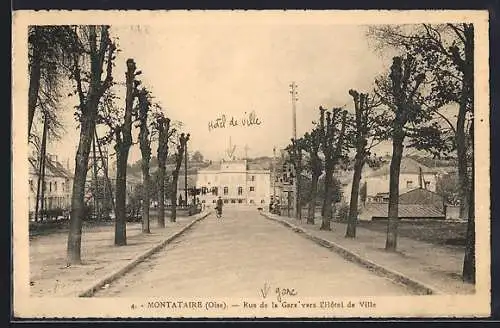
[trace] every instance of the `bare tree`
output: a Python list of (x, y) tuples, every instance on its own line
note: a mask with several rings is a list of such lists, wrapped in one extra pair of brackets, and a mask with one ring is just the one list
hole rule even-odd
[(294, 139), (292, 138), (290, 144), (286, 148), (289, 154), (290, 158), (295, 174), (295, 178), (294, 182), (296, 187), (295, 204), (295, 213), (296, 219), (301, 220), (302, 208), (301, 195), (302, 197), (301, 188), (301, 181), (303, 169), (303, 151), (305, 147), (304, 140), (303, 138)]
[(166, 164), (168, 156), (169, 147), (169, 143), (173, 134), (176, 130), (170, 127), (170, 119), (164, 116), (162, 112), (156, 115), (156, 128), (158, 132), (158, 148), (157, 152), (158, 162), (158, 179), (159, 187), (158, 194), (159, 192), (158, 199), (159, 204), (158, 213), (158, 225), (161, 229), (165, 227), (165, 190)]
[(363, 168), (368, 158), (371, 154), (371, 150), (386, 138), (386, 131), (385, 126), (387, 118), (384, 112), (377, 111), (377, 108), (381, 105), (380, 101), (366, 93), (360, 93), (355, 90), (349, 90), (349, 93), (353, 99), (355, 111), (355, 116), (353, 121), (350, 125), (350, 138), (348, 138), (350, 146), (356, 150), (354, 166), (347, 228), (345, 237), (352, 238), (356, 237), (356, 226), (358, 214), (358, 203), (361, 177)]
[(433, 114), (443, 105), (442, 101), (433, 102), (421, 92), (424, 90), (425, 76), (419, 63), (413, 56), (394, 57), (388, 79), (378, 79), (376, 92), (382, 102), (394, 113), (390, 125), (390, 135), (392, 139), (393, 152), (390, 167), (388, 222), (386, 250), (392, 251), (396, 250), (397, 244), (398, 211), (400, 166), (403, 154), (405, 138), (410, 138), (408, 147), (421, 147), (429, 149), (431, 144), (438, 148), (441, 142), (441, 135), (440, 126), (433, 119)]
[(339, 108), (333, 108), (331, 112), (320, 106), (320, 112), (319, 131), (322, 149), (325, 159), (325, 178), (324, 182), (325, 188), (325, 194), (322, 213), (323, 212), (322, 224), (320, 228), (322, 230), (331, 230), (330, 223), (333, 217), (332, 205), (333, 199), (333, 176), (335, 167), (341, 159), (343, 152), (347, 118), (347, 112)]
[(150, 220), (149, 216), (150, 200), (150, 175), (149, 171), (150, 167), (151, 151), (151, 142), (149, 129), (148, 116), (151, 107), (150, 96), (149, 92), (144, 87), (138, 94), (139, 103), (138, 108), (139, 106), (138, 114), (140, 131), (139, 135), (139, 139), (142, 158), (141, 167), (143, 179), (142, 214), (142, 231), (145, 233), (150, 233)]
[[(90, 149), (95, 129), (98, 107), (102, 96), (111, 86), (113, 82), (112, 73), (114, 54), (116, 47), (109, 35), (109, 26), (99, 26), (91, 25), (74, 28), (79, 36), (78, 40), (84, 51), (78, 53), (74, 52), (73, 59), (72, 76), (79, 99), (78, 113), (80, 126), (80, 136), (76, 158), (74, 180), (72, 194), (70, 226), (67, 247), (67, 257), (68, 265), (81, 263), (81, 247), (82, 223), (84, 212), (84, 195)], [(105, 70), (105, 79), (101, 80), (102, 75)], [(89, 66), (88, 72), (84, 69)]]
[[(455, 125), (446, 115), (436, 112), (446, 123), (452, 136), (453, 147), (457, 152), (457, 166), (459, 179), (460, 217), (468, 219), (468, 228), (466, 243), (466, 254), (464, 262), (463, 279), (475, 283), (475, 263), (474, 259), (475, 243), (473, 239), (474, 217), (474, 200), (472, 186), (474, 177), (472, 168), (474, 161), (471, 130), (473, 132), (474, 106), (474, 25), (469, 23), (441, 24), (440, 25), (424, 24), (418, 26), (409, 31), (397, 26), (375, 26), (370, 28), (369, 36), (378, 42), (378, 47), (383, 48), (388, 46), (399, 49), (420, 59), (428, 74), (432, 75), (433, 82), (432, 89), (435, 96), (458, 104), (458, 110)], [(469, 152), (473, 156), (468, 156)]]
[(307, 224), (314, 224), (314, 220), (319, 177), (323, 171), (323, 164), (321, 159), (319, 155), (320, 148), (320, 144), (319, 131), (316, 126), (310, 133), (306, 132), (303, 138), (304, 142), (304, 148), (307, 152), (309, 156), (307, 163), (307, 168), (311, 174), (311, 188), (310, 190), (311, 194), (310, 201), (308, 205)]
[(172, 174), (172, 181), (171, 202), (172, 206), (171, 211), (171, 219), (170, 217), (171, 222), (176, 222), (177, 197), (177, 187), (179, 175), (180, 168), (182, 164), (184, 154), (187, 143), (190, 137), (190, 134), (181, 133), (179, 137), (179, 142), (177, 146), (177, 152), (175, 155), (175, 168)]

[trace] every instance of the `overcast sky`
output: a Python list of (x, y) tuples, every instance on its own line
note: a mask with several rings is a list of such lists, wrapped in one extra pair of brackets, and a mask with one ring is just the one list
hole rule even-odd
[[(348, 90), (354, 88), (360, 91), (371, 91), (375, 77), (386, 70), (391, 62), (390, 55), (382, 57), (371, 48), (365, 35), (366, 27), (350, 25), (309, 24), (305, 25), (275, 24), (201, 24), (187, 21), (181, 24), (171, 24), (148, 26), (112, 26), (112, 36), (119, 36), (119, 47), (122, 51), (118, 54), (114, 71), (115, 81), (124, 82), (125, 60), (133, 57), (142, 73), (143, 84), (150, 89), (169, 117), (183, 122), (185, 131), (191, 133), (190, 150), (200, 150), (207, 159), (217, 160), (223, 157), (230, 138), (237, 147), (236, 154), (243, 157), (246, 144), (249, 157), (272, 155), (273, 146), (282, 147), (287, 144), (292, 135), (292, 118), (291, 99), (289, 84), (294, 80), (298, 86), (297, 119), (297, 132), (299, 136), (311, 128), (311, 122), (317, 118), (319, 105), (329, 108), (342, 105), (352, 106)], [(66, 133), (61, 141), (51, 145), (49, 151), (58, 151), (62, 160), (69, 158), (72, 167), (79, 133), (73, 118), (73, 99), (64, 101), (64, 122)], [(239, 120), (253, 111), (262, 124), (250, 127), (245, 126), (231, 127), (209, 131), (209, 123), (224, 114), (229, 119), (233, 116)], [(133, 162), (140, 158), (139, 146), (134, 146), (128, 161)]]

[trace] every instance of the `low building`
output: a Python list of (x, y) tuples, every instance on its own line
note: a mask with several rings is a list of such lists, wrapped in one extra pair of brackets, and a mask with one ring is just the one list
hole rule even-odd
[[(42, 194), (41, 190), (43, 187), (43, 208), (46, 210), (69, 210), (71, 203), (72, 183), (73, 179), (68, 166), (65, 166), (58, 161), (57, 155), (51, 154), (47, 154), (45, 162), (45, 167), (44, 182), (40, 189), (39, 199), (41, 200)], [(29, 165), (29, 210), (31, 214), (36, 210), (37, 190), (40, 175), (39, 172), (39, 164), (36, 156), (32, 156), (28, 157)], [(39, 203), (39, 208), (41, 207), (41, 203)]]
[[(403, 157), (400, 168), (399, 186), (401, 194), (408, 190), (412, 190), (416, 188), (420, 188), (436, 192), (438, 178), (444, 173), (440, 168), (430, 168), (409, 157)], [(370, 168), (365, 165), (362, 175), (360, 186), (366, 185), (366, 201), (367, 203), (388, 201), (390, 174), (390, 161), (381, 167), (375, 170)], [(346, 179), (343, 186), (345, 201), (349, 203), (352, 184), (352, 175), (347, 183)]]
[[(422, 188), (413, 188), (413, 189), (402, 191), (399, 196), (398, 209), (398, 217), (401, 219), (446, 219), (446, 208), (443, 197), (432, 191)], [(388, 194), (384, 194), (383, 200), (375, 202), (367, 203), (361, 211), (359, 218), (361, 220), (386, 219), (388, 218)]]

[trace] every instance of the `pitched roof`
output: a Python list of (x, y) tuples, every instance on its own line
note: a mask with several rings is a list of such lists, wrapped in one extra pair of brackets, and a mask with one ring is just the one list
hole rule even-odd
[[(435, 168), (430, 168), (417, 162), (417, 161), (411, 158), (407, 157), (403, 157), (401, 161), (400, 174), (419, 174), (421, 168), (423, 173), (436, 173), (440, 170)], [(368, 177), (372, 177), (388, 175), (390, 174), (390, 162), (385, 164), (379, 169), (374, 171), (367, 175)]]
[[(399, 214), (399, 218), (437, 218), (444, 217), (444, 213), (442, 213), (439, 209), (435, 207), (430, 205), (412, 204), (399, 204), (398, 207)], [(386, 218), (388, 217), (388, 203), (370, 203), (372, 204), (367, 204), (363, 212), (363, 216), (375, 217)]]
[[(72, 175), (60, 162), (53, 160), (47, 154), (45, 162), (45, 175), (48, 176), (71, 178)], [(31, 174), (38, 175), (38, 161), (34, 157), (30, 156), (28, 159), (30, 166), (29, 170)]]

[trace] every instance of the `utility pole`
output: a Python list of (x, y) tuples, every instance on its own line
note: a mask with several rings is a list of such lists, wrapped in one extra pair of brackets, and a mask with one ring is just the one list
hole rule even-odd
[(297, 87), (298, 89), (297, 83), (293, 82), (288, 86), (290, 86), (290, 90), (292, 105), (292, 118), (293, 134), (293, 138), (295, 141), (297, 137), (296, 130), (296, 102), (298, 99), (298, 94)]
[[(295, 147), (297, 139), (296, 124), (296, 103), (298, 99), (298, 94), (297, 87), (298, 89), (297, 83), (293, 82), (288, 86), (290, 86), (290, 90), (292, 106), (292, 119), (293, 133), (292, 138), (293, 146)], [(292, 186), (293, 192), (292, 190), (293, 195), (291, 200), (294, 207), (295, 213), (297, 218), (299, 218), (299, 213), (296, 211), (298, 210), (297, 203), (298, 197), (297, 192), (298, 190), (297, 185), (299, 182), (297, 176)], [(295, 158), (292, 160), (296, 160)], [(288, 199), (290, 200), (290, 196)]]
[(40, 151), (38, 173), (37, 190), (35, 210), (35, 222), (38, 222), (39, 214), (40, 210), (40, 217), (43, 221), (44, 198), (45, 176), (45, 170), (46, 150), (47, 128), (48, 130), (47, 117), (44, 112), (44, 121), (42, 139), (41, 147)]
[(273, 147), (273, 199), (276, 203), (276, 184), (277, 180), (276, 171), (276, 147)]
[(187, 174), (187, 164), (188, 158), (187, 143), (186, 141), (185, 150), (185, 170), (185, 197), (184, 197), (186, 205), (187, 207), (188, 201), (188, 191)]

